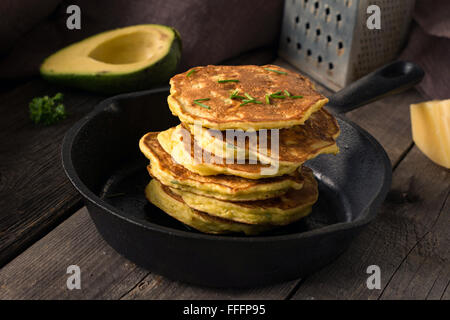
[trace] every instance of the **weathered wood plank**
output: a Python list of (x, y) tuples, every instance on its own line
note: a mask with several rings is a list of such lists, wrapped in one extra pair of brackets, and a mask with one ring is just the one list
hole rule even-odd
[[(74, 207), (81, 206), (80, 197), (70, 184), (63, 172), (60, 156), (61, 142), (66, 131), (99, 101), (101, 97), (77, 91), (54, 87), (41, 80), (35, 80), (7, 93), (3, 93), (0, 108), (0, 155), (0, 206), (3, 210), (0, 214), (0, 266), (9, 260), (69, 214), (74, 212)], [(64, 101), (69, 115), (67, 119), (53, 126), (45, 127), (33, 125), (29, 119), (28, 110), (28, 105), (33, 96), (52, 95), (57, 92), (62, 92), (65, 96)]]
[[(431, 163), (415, 146), (400, 164), (394, 172), (392, 188), (378, 218), (363, 231), (350, 247), (336, 262), (313, 275), (304, 281), (294, 296), (295, 299), (372, 299), (393, 297), (400, 298), (439, 298), (449, 280), (448, 266), (450, 257), (449, 253), (450, 211), (444, 205), (448, 198), (450, 187), (450, 171)], [(367, 277), (366, 270), (369, 265), (378, 265), (381, 270), (381, 290), (368, 290), (366, 284)]]
[(390, 280), (386, 288), (381, 295), (380, 299), (430, 299), (437, 300), (441, 298), (450, 280), (450, 197), (448, 192), (444, 205), (440, 210), (437, 218), (430, 229), (419, 240), (402, 262)]
[[(122, 257), (106, 244), (97, 231), (85, 208), (83, 208), (69, 218), (47, 235), (34, 244), (19, 256), (0, 270), (0, 299), (117, 299), (126, 293), (148, 273)], [(69, 265), (79, 265), (81, 272), (81, 290), (68, 290), (66, 283), (68, 276), (66, 272)]]
[(446, 286), (444, 294), (441, 296), (441, 300), (450, 300), (450, 281), (449, 281)]
[[(164, 299), (168, 298), (189, 299), (199, 298), (212, 299), (272, 299), (283, 299), (292, 289), (296, 281), (285, 283), (270, 287), (247, 290), (223, 290), (198, 288), (172, 281), (144, 270), (122, 257), (106, 244), (98, 232), (84, 207), (0, 270), (0, 299), (127, 299)], [(81, 290), (68, 290), (66, 284), (67, 276), (66, 271), (68, 266), (74, 264), (81, 268)]]
[(145, 299), (199, 299), (212, 300), (216, 299), (223, 300), (252, 299), (284, 299), (293, 289), (297, 282), (297, 280), (286, 282), (280, 284), (258, 288), (246, 289), (221, 289), (198, 287), (170, 280), (166, 278), (153, 274), (149, 274), (146, 278), (139, 282), (132, 290), (122, 297), (122, 299), (130, 300)]

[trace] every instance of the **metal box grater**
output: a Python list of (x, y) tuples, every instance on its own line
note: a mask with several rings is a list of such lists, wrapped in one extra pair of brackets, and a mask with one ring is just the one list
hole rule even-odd
[[(415, 0), (298, 0), (285, 0), (283, 21), (279, 47), (279, 55), (286, 60), (322, 84), (333, 90), (338, 90), (368, 73), (394, 59), (402, 47), (408, 32)], [(368, 5), (378, 5), (381, 10), (381, 29), (368, 29), (366, 23), (368, 17), (367, 10)]]

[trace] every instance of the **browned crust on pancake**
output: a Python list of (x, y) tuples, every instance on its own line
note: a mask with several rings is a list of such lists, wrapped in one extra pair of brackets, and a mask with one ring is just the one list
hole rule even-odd
[[(240, 122), (249, 122), (253, 123), (264, 122), (279, 122), (297, 120), (303, 123), (310, 108), (321, 101), (325, 103), (328, 101), (326, 97), (316, 91), (311, 81), (307, 78), (295, 72), (273, 65), (257, 66), (253, 65), (239, 66), (219, 66), (209, 65), (205, 67), (194, 67), (195, 71), (187, 78), (187, 74), (190, 70), (175, 76), (170, 80), (171, 88), (171, 97), (190, 110), (183, 110), (192, 117), (199, 120), (206, 120), (212, 123), (221, 124)], [(241, 107), (242, 100), (237, 99), (230, 100), (225, 104), (224, 99), (230, 98), (230, 92), (235, 89), (239, 89), (240, 95), (247, 93), (264, 104), (250, 103)], [(271, 105), (265, 104), (265, 95), (285, 90), (294, 95), (302, 95), (304, 98), (296, 99), (289, 98), (283, 99), (271, 99)], [(210, 98), (205, 104), (211, 108), (207, 109), (193, 103), (194, 99)], [(217, 83), (218, 79), (238, 79), (239, 83)], [(265, 70), (264, 67), (288, 73), (280, 74)], [(217, 93), (214, 97), (211, 92)], [(205, 127), (209, 125), (204, 123)]]
[(313, 175), (312, 170), (304, 166), (302, 168), (302, 175), (305, 181), (303, 189), (297, 190), (291, 189), (285, 194), (278, 197), (263, 200), (249, 201), (241, 201), (233, 202), (245, 207), (254, 208), (258, 207), (263, 208), (279, 208), (285, 210), (295, 208), (305, 203), (313, 203), (317, 201), (318, 197), (318, 185)]
[(161, 168), (170, 172), (180, 181), (186, 180), (190, 180), (220, 185), (229, 189), (231, 193), (236, 193), (241, 190), (250, 188), (256, 186), (287, 180), (291, 180), (300, 184), (303, 183), (303, 177), (301, 173), (296, 170), (292, 174), (268, 178), (254, 179), (248, 179), (236, 176), (226, 175), (203, 176), (190, 171), (174, 161), (173, 160), (170, 154), (165, 151), (159, 143), (157, 137), (160, 132), (149, 132), (144, 136), (142, 141), (159, 161)]
[(286, 193), (277, 197), (262, 200), (242, 201), (225, 201), (227, 202), (231, 202), (240, 206), (250, 208), (261, 208), (265, 209), (270, 208), (278, 208), (284, 210), (296, 208), (305, 204), (311, 205), (317, 201), (318, 197), (318, 184), (311, 169), (305, 166), (302, 166), (301, 174), (304, 180), (303, 188), (299, 190), (291, 189)]
[[(232, 224), (237, 224), (251, 226), (253, 225), (242, 222), (238, 222), (231, 220), (211, 215), (207, 213), (191, 208), (190, 208), (194, 214), (202, 216), (210, 220), (216, 221), (221, 223)], [(172, 192), (169, 187), (166, 186), (161, 183), (160, 182), (161, 187), (165, 193), (174, 199), (184, 204), (186, 204), (185, 203), (182, 198), (182, 197)]]

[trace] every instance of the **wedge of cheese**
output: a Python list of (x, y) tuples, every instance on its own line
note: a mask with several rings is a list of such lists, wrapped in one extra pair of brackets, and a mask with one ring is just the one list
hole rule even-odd
[(433, 101), (425, 102), (417, 104), (412, 104), (410, 108), (412, 127), (412, 133), (414, 142), (423, 153), (434, 162), (446, 168), (450, 168), (450, 98), (449, 100)]

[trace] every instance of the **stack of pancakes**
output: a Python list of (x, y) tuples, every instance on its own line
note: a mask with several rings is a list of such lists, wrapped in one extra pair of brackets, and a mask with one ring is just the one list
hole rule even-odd
[(148, 200), (171, 216), (185, 224), (205, 233), (219, 233), (242, 232), (246, 234), (255, 234), (294, 222), (309, 214), (318, 197), (317, 183), (310, 169), (302, 163), (322, 153), (338, 153), (336, 139), (339, 134), (339, 128), (335, 118), (322, 108), (329, 101), (316, 91), (310, 80), (296, 73), (274, 65), (260, 66), (215, 66), (197, 67), (175, 76), (170, 81), (171, 87), (168, 103), (173, 114), (179, 117), (181, 124), (162, 132), (149, 132), (140, 139), (140, 149), (150, 161), (148, 172), (153, 178), (145, 191)]

